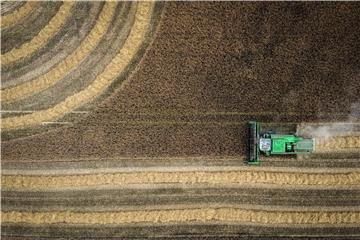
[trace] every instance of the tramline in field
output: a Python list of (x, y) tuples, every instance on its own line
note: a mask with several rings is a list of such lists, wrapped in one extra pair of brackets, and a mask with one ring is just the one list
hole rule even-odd
[(315, 138), (305, 138), (298, 136), (295, 134), (282, 134), (276, 133), (270, 130), (268, 131), (261, 131), (261, 124), (258, 122), (249, 122), (249, 135), (248, 158), (248, 163), (253, 165), (260, 164), (260, 153), (266, 156), (277, 155), (283, 155), (311, 153), (311, 152), (315, 151)]

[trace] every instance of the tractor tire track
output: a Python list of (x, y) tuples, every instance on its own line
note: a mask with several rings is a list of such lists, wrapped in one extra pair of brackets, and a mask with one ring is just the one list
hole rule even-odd
[[(298, 240), (321, 240), (328, 238), (339, 240), (352, 240), (360, 237), (359, 232), (360, 228), (356, 226), (350, 227), (335, 226), (331, 228), (327, 227), (313, 227), (309, 226), (291, 227), (282, 226), (272, 227), (262, 226), (250, 224), (224, 224), (219, 223), (215, 224), (187, 224), (165, 225), (157, 225), (149, 226), (145, 225), (107, 226), (71, 226), (63, 224), (32, 226), (22, 226), (11, 224), (3, 224), (2, 230), (3, 236), (7, 239), (19, 239), (15, 237), (20, 232), (27, 236), (25, 239), (39, 239), (39, 235), (45, 239), (52, 238), (64, 240), (64, 236), (88, 238), (112, 239), (137, 238), (148, 238), (151, 234), (151, 238), (162, 239), (187, 239), (192, 238), (208, 240), (221, 238), (232, 239), (250, 239), (273, 240), (277, 239), (288, 240), (300, 239)], [(291, 233), (291, 238), (288, 234)]]
[(167, 188), (162, 188), (107, 190), (103, 189), (82, 191), (72, 191), (30, 192), (26, 192), (6, 191), (2, 192), (2, 211), (64, 211), (68, 210), (73, 211), (87, 212), (100, 210), (105, 211), (113, 211), (132, 208), (137, 209), (142, 209), (154, 206), (187, 204), (188, 205), (200, 204), (206, 206), (212, 206), (224, 204), (231, 205), (237, 205), (241, 204), (271, 206), (277, 207), (281, 206), (302, 207), (326, 207), (330, 209), (334, 207), (352, 207), (360, 205), (360, 194), (359, 190), (335, 190), (323, 189), (315, 190), (307, 189), (257, 188), (236, 188), (232, 187), (212, 188), (192, 187), (194, 188)]

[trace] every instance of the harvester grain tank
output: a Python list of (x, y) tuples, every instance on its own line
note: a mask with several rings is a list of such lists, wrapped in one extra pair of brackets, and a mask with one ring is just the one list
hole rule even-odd
[(249, 135), (248, 164), (260, 164), (260, 155), (262, 154), (266, 156), (279, 155), (290, 155), (310, 153), (315, 150), (315, 138), (305, 138), (298, 136), (295, 134), (282, 134), (276, 133), (272, 131), (261, 131), (261, 124), (258, 122), (249, 122)]

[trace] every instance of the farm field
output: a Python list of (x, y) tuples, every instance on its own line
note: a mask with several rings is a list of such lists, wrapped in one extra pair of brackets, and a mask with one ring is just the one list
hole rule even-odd
[[(196, 238), (215, 239), (221, 237), (233, 239), (307, 239), (360, 239), (360, 66), (360, 8), (357, 2), (49, 2), (18, 2), (2, 1), (1, 6), (1, 206), (1, 239), (133, 238), (180, 239)], [(260, 166), (249, 166), (246, 162), (249, 120), (263, 122), (264, 128), (316, 138), (315, 152), (309, 155), (269, 157), (262, 156)]]

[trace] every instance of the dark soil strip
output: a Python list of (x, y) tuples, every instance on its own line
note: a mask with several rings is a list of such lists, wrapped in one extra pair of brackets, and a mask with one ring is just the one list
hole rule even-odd
[(297, 167), (302, 168), (306, 167), (317, 168), (360, 168), (360, 151), (353, 153), (349, 152), (351, 153), (334, 154), (340, 157), (336, 158), (335, 157), (329, 158), (324, 157), (322, 158), (298, 159), (294, 158), (284, 157), (283, 156), (284, 160), (280, 160), (278, 159), (274, 160), (274, 158), (270, 157), (268, 158), (264, 156), (261, 157), (261, 166), (285, 167)]
[(247, 237), (270, 237), (274, 238), (279, 236), (296, 237), (304, 237), (315, 236), (320, 237), (325, 234), (328, 237), (342, 238), (350, 235), (355, 239), (360, 237), (360, 227), (335, 227), (331, 228), (325, 227), (303, 227), (297, 228), (285, 227), (265, 227), (246, 225), (224, 225), (220, 224), (208, 225), (194, 225), (152, 226), (127, 226), (105, 227), (104, 226), (92, 227), (83, 226), (81, 227), (57, 225), (41, 226), (24, 226), (4, 224), (1, 229), (3, 236), (19, 236), (19, 232), (26, 236), (39, 237), (63, 238), (70, 237), (97, 238), (106, 237), (110, 238), (121, 237), (128, 239), (135, 238), (162, 238), (176, 239), (181, 238), (188, 239), (192, 237), (215, 237), (219, 238), (220, 236), (227, 237), (234, 237), (238, 236)]
[[(216, 240), (220, 239), (225, 240), (326, 240), (330, 239), (330, 236), (322, 236), (324, 237), (318, 236), (309, 237), (301, 236), (265, 236), (263, 237), (259, 236), (239, 235), (233, 234), (235, 235), (215, 235), (211, 236), (204, 234), (205, 235), (181, 236), (155, 237), (125, 237), (128, 239), (145, 239), (168, 240), (187, 240), (191, 239), (208, 240)], [(25, 237), (20, 237), (12, 236), (14, 237), (6, 236), (1, 239), (12, 240), (27, 239), (46, 240), (50, 238), (34, 237), (29, 236)], [(346, 236), (331, 236), (331, 240), (353, 240), (360, 239), (360, 236)], [(117, 240), (122, 239), (120, 240), (126, 239), (123, 237), (86, 237), (86, 239), (106, 239)], [(53, 237), (50, 239), (63, 240), (67, 240), (70, 238), (64, 237)]]
[[(224, 166), (248, 166), (244, 155), (237, 155), (239, 156), (223, 157), (220, 156), (216, 157), (197, 156), (181, 158), (164, 158), (145, 158), (139, 157), (117, 158), (113, 159), (109, 158), (87, 158), (73, 159), (44, 160), (35, 162), (29, 161), (2, 162), (1, 165), (3, 170), (35, 170), (60, 169), (64, 170), (69, 169), (85, 169), (108, 168), (148, 167), (182, 167), (186, 166), (199, 167)], [(277, 158), (261, 156), (261, 166), (282, 167), (297, 167), (326, 168), (349, 168), (360, 167), (360, 162), (359, 153), (342, 153), (333, 155), (324, 155), (330, 158), (323, 157), (304, 159), (296, 159), (296, 157), (275, 157)]]
[(110, 190), (73, 191), (51, 192), (2, 192), (2, 207), (3, 211), (49, 211), (62, 210), (89, 211), (114, 210), (123, 207), (132, 207), (139, 209), (152, 206), (156, 208), (162, 205), (202, 205), (206, 206), (225, 205), (249, 204), (271, 206), (282, 206), (286, 207), (297, 206), (303, 206), (307, 207), (312, 206), (330, 207), (339, 206), (343, 207), (360, 205), (360, 191), (356, 190), (301, 190), (297, 189), (293, 190), (252, 188), (197, 188), (193, 189), (183, 188), (162, 188), (158, 189), (132, 189)]
[(144, 167), (169, 167), (200, 166), (204, 167), (213, 166), (244, 166), (244, 156), (220, 157), (208, 157), (204, 156), (200, 157), (193, 156), (195, 157), (181, 158), (151, 158), (133, 157), (112, 159), (106, 158), (95, 158), (73, 159), (58, 159), (57, 161), (51, 160), (47, 160), (31, 162), (22, 161), (8, 162), (1, 162), (2, 169), (11, 170), (35, 170), (60, 169), (64, 170), (69, 169), (83, 169), (112, 168)]
[[(219, 235), (207, 236), (204, 234), (203, 236), (197, 235), (191, 237), (187, 236), (179, 236), (157, 237), (126, 237), (126, 239), (145, 239), (168, 240), (174, 240), (172, 239), (181, 240), (195, 239), (204, 240), (216, 240), (220, 239), (225, 240), (326, 240), (330, 239), (329, 235), (328, 237), (315, 236), (311, 237), (297, 236), (275, 236), (277, 237), (271, 236), (262, 237), (258, 236), (253, 236), (243, 235), (245, 236), (237, 235)], [(11, 240), (28, 239), (45, 240), (50, 238), (34, 237), (11, 237), (7, 236), (2, 239)], [(354, 236), (331, 236), (332, 240), (351, 240), (360, 239), (360, 237)], [(108, 239), (115, 240), (124, 239), (124, 237), (99, 237), (98, 239)], [(55, 237), (50, 239), (62, 240), (69, 239), (67, 238), (59, 237)], [(96, 238), (88, 237), (85, 239), (94, 239)]]

